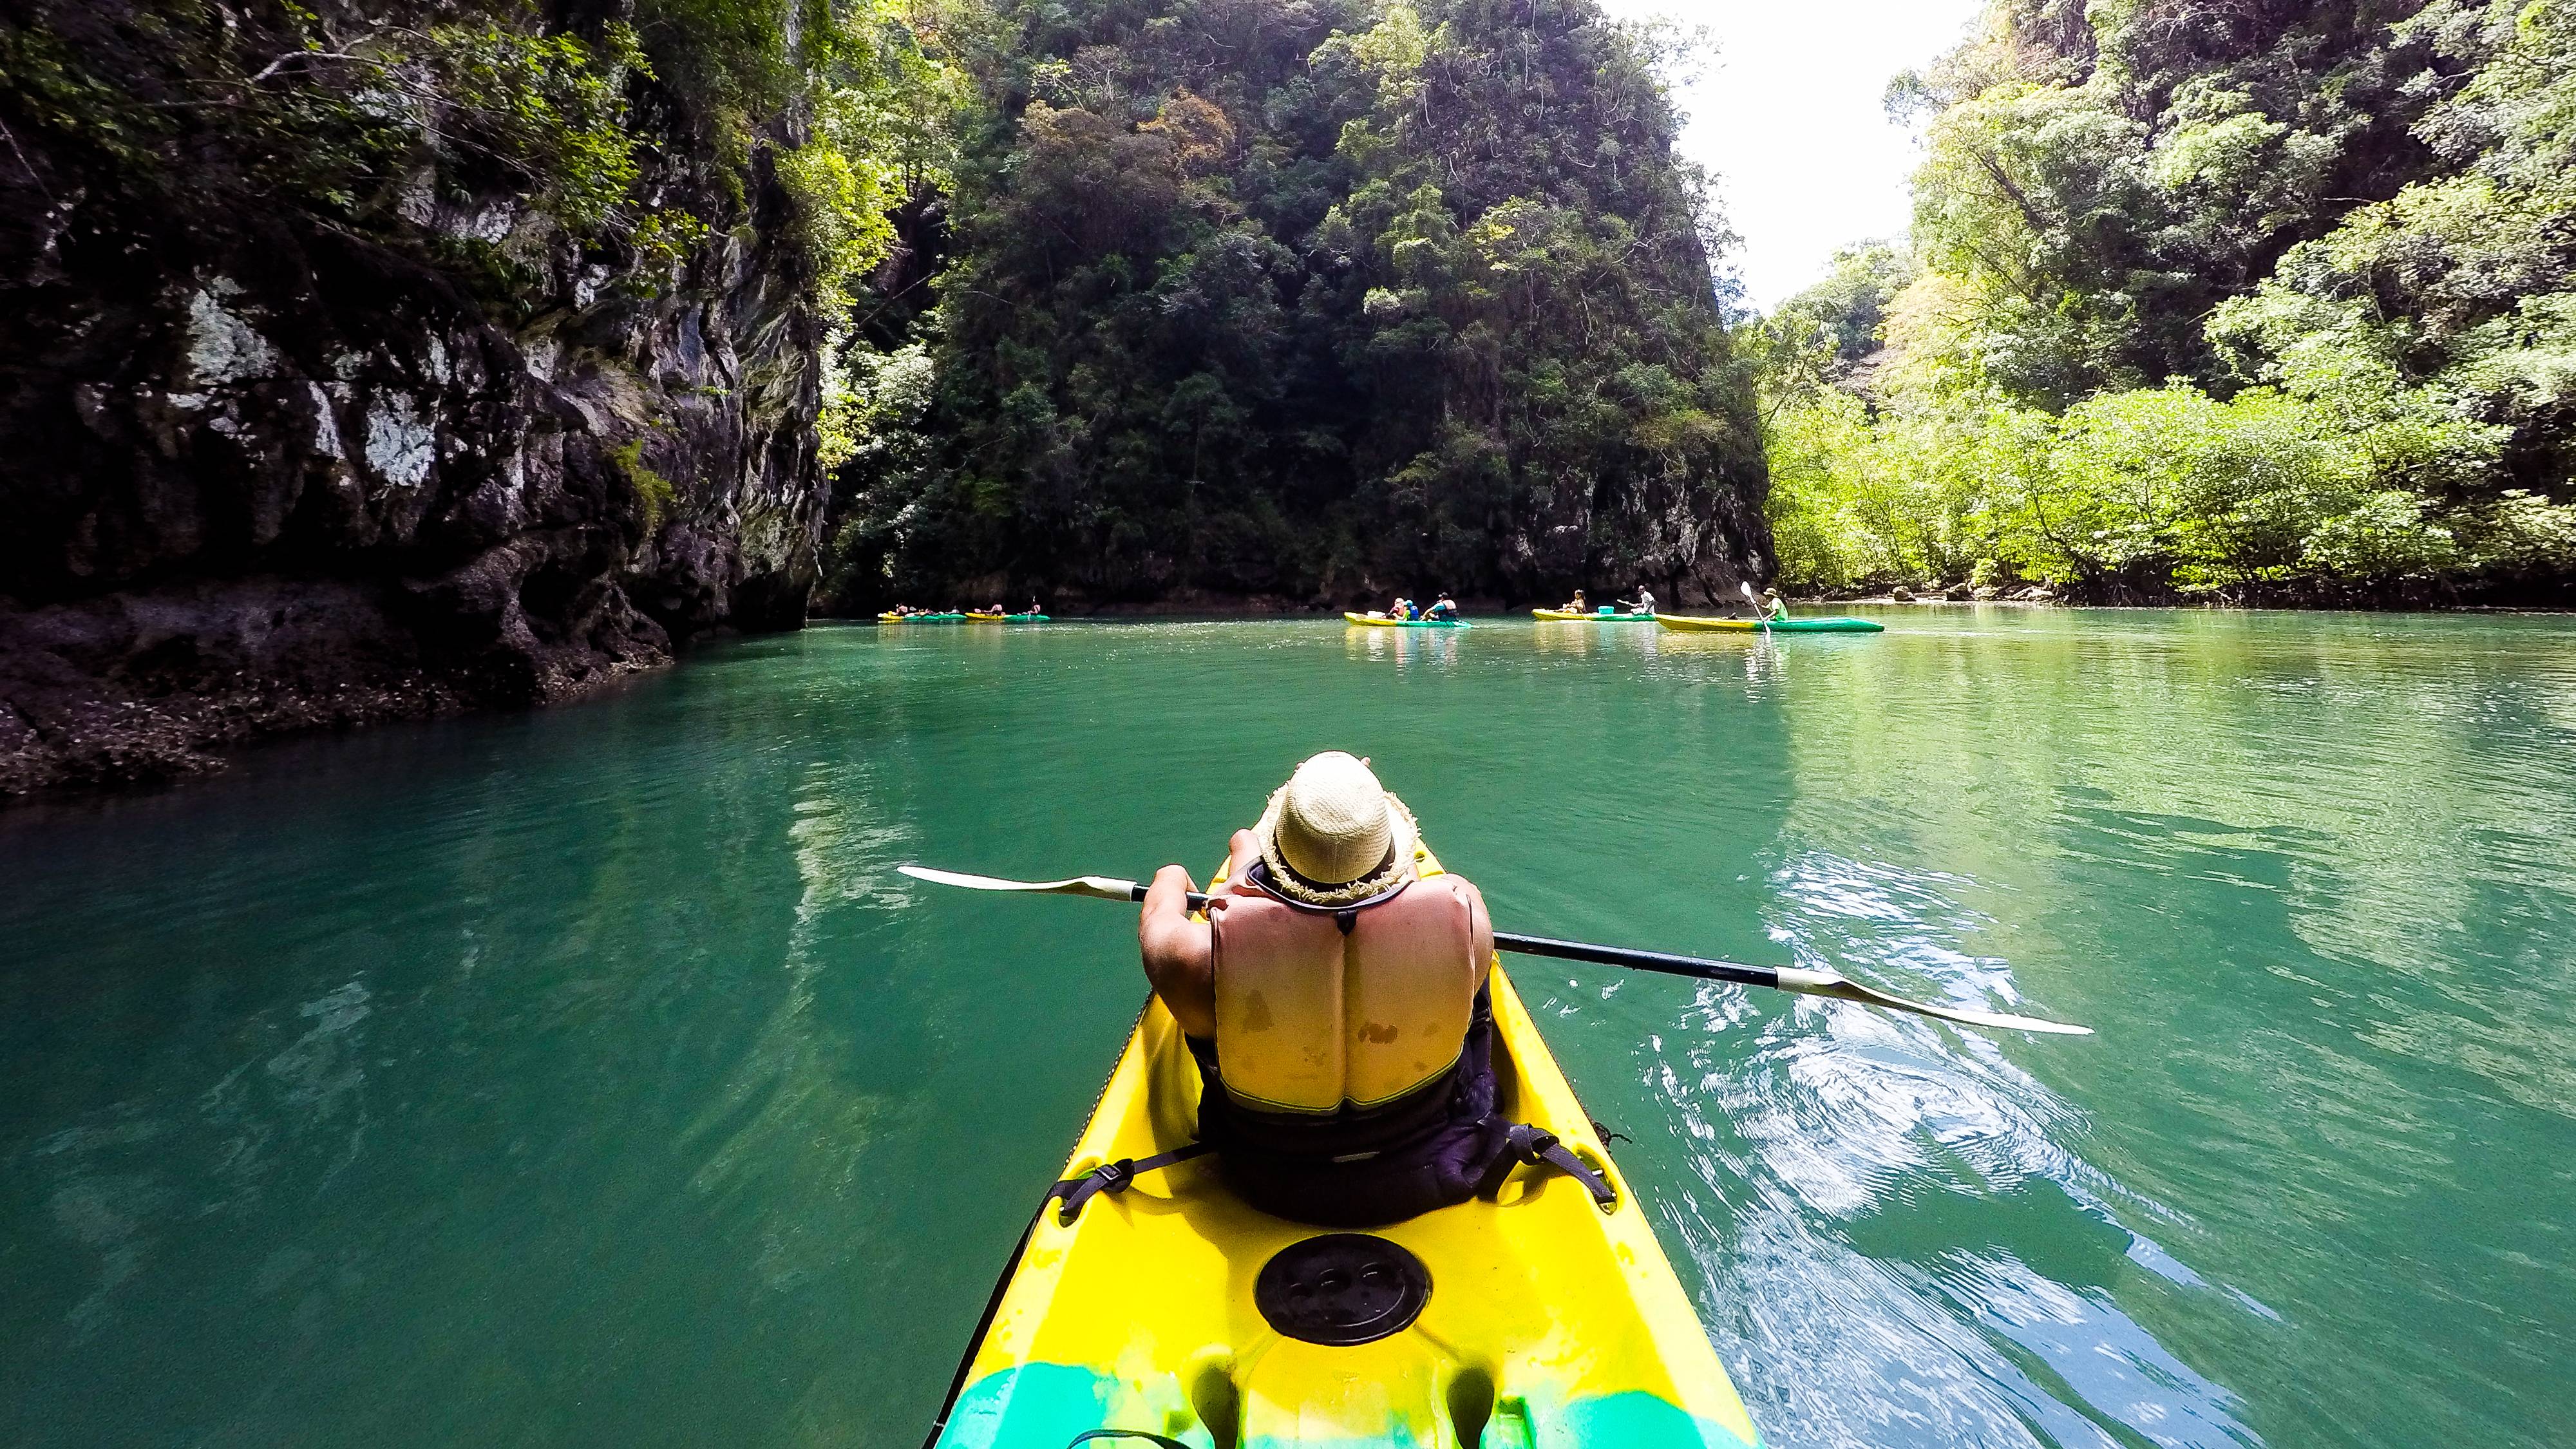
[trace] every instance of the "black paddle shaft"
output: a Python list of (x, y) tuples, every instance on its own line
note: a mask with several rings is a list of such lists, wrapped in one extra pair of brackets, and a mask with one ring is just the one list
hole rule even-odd
[(1609, 965), (1698, 979), (1775, 988), (1781, 986), (1779, 970), (1675, 954), (1497, 932), (1494, 937), (1497, 948), (1518, 954)]
[[(1498, 932), (1493, 936), (1498, 949), (1516, 954), (1608, 965), (1697, 979), (1776, 988), (1781, 985), (1778, 968), (1759, 967), (1674, 954)], [(1191, 891), (1186, 900), (1191, 910), (1204, 910), (1209, 896)], [(1149, 887), (1142, 882), (1135, 884), (1132, 899), (1142, 902)]]

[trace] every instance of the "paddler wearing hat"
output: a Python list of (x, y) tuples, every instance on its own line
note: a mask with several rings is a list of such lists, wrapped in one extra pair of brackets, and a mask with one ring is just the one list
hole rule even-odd
[(1308, 759), (1270, 800), (1255, 828), (1234, 833), (1225, 878), (1200, 919), (1186, 903), (1195, 882), (1179, 864), (1158, 871), (1143, 905), (1139, 934), (1144, 970), (1188, 1039), (1203, 1076), (1199, 1129), (1239, 1193), (1272, 1213), (1330, 1226), (1387, 1223), (1472, 1197), (1503, 1150), (1496, 1121), (1487, 979), (1494, 957), (1491, 924), (1478, 890), (1431, 859), (1410, 810), (1380, 783), (1365, 760), (1331, 751)]

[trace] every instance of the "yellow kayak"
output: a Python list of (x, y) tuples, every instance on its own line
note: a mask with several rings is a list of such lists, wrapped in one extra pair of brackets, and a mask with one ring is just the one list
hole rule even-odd
[(965, 620), (976, 622), (1046, 622), (1050, 617), (1042, 613), (1027, 612), (1019, 613), (997, 613), (985, 611), (966, 611)]
[[(1522, 1165), (1496, 1193), (1358, 1236), (1264, 1215), (1231, 1194), (1206, 1156), (1137, 1175), (1123, 1192), (1093, 1195), (1068, 1227), (1050, 1200), (1022, 1244), (935, 1432), (945, 1449), (1062, 1449), (1076, 1441), (1276, 1449), (1291, 1445), (1644, 1449), (1741, 1449), (1760, 1440), (1636, 1199), (1632, 1195), (1498, 964), (1490, 977), (1501, 1113), (1549, 1132), (1607, 1178), (1617, 1196), (1606, 1210), (1572, 1176)], [(1193, 1142), (1201, 1078), (1177, 1024), (1158, 1000), (1150, 1000), (1064, 1172), (1068, 1180), (1120, 1159), (1144, 1159)], [(1414, 1265), (1427, 1272), (1428, 1295), (1412, 1308), (1402, 1301)], [(1303, 1337), (1274, 1326), (1255, 1293), (1269, 1279), (1268, 1301)], [(1310, 1340), (1375, 1335), (1349, 1347)], [(1346, 1331), (1316, 1333), (1314, 1313)], [(1356, 1247), (1314, 1240), (1361, 1236)]]
[(1606, 609), (1589, 612), (1553, 609), (1533, 609), (1533, 618), (1550, 621), (1639, 622), (1651, 622), (1657, 618), (1653, 613), (1619, 612)]

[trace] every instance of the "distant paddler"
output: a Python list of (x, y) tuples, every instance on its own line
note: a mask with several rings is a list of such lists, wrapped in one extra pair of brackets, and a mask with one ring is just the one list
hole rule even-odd
[(1656, 612), (1655, 600), (1650, 589), (1641, 584), (1634, 600), (1618, 600), (1619, 606), (1626, 611), (1640, 615), (1652, 615)]

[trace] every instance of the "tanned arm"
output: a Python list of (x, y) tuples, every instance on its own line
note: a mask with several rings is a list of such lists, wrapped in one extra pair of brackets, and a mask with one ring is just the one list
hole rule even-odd
[(1469, 903), (1476, 988), (1481, 990), (1487, 982), (1495, 957), (1494, 933), (1481, 893), (1470, 883), (1460, 880), (1459, 884)]
[(1212, 928), (1205, 922), (1191, 920), (1187, 896), (1196, 886), (1186, 869), (1176, 864), (1159, 869), (1147, 892), (1140, 917), (1139, 940), (1143, 968), (1157, 994), (1188, 1037), (1211, 1038), (1215, 1035)]
[[(1139, 927), (1140, 953), (1145, 974), (1186, 1035), (1210, 1040), (1216, 1035), (1213, 930), (1207, 923), (1191, 919), (1186, 896), (1197, 888), (1190, 874), (1178, 864), (1158, 870), (1143, 904)], [(1229, 881), (1240, 881), (1260, 852), (1257, 837), (1250, 831), (1237, 831), (1230, 841)]]

